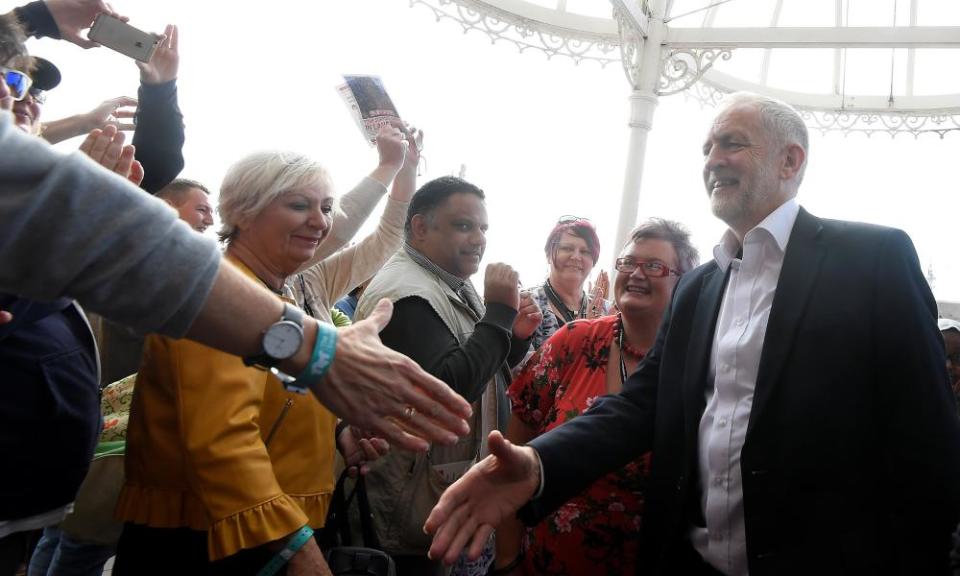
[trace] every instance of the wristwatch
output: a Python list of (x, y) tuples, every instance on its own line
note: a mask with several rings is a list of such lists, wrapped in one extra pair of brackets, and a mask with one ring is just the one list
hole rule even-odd
[(301, 346), (304, 339), (303, 327), (304, 319), (304, 313), (298, 308), (288, 303), (284, 303), (284, 309), (280, 320), (269, 327), (264, 331), (262, 341), (262, 353), (252, 356), (243, 357), (244, 364), (266, 370), (273, 369), (282, 361), (294, 356)]

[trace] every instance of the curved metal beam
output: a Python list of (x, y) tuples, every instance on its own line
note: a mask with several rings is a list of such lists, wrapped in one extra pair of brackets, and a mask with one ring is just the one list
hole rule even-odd
[(853, 95), (811, 94), (779, 89), (751, 82), (720, 72), (715, 69), (709, 69), (702, 75), (702, 79), (711, 85), (724, 92), (746, 91), (765, 94), (782, 100), (802, 109), (842, 110), (883, 114), (888, 114), (900, 111), (926, 115), (960, 114), (960, 94), (899, 96), (895, 97), (895, 106), (891, 106), (887, 95)]
[(735, 28), (668, 28), (666, 43), (672, 48), (960, 48), (960, 27), (925, 27), (789, 27), (767, 28), (751, 27)]

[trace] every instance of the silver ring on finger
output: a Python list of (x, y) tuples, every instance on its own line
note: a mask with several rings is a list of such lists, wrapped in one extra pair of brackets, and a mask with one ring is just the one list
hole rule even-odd
[(404, 409), (403, 414), (404, 418), (409, 419), (407, 420), (413, 419), (417, 412), (416, 408), (410, 405), (409, 405)]

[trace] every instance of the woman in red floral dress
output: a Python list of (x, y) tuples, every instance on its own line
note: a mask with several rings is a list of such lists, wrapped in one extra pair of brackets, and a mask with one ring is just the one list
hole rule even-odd
[[(696, 265), (699, 258), (684, 227), (668, 220), (652, 219), (637, 227), (617, 260), (614, 293), (618, 315), (568, 323), (551, 336), (529, 361), (509, 389), (514, 418), (510, 421), (506, 438), (519, 445), (581, 414), (601, 395), (619, 392), (626, 377), (635, 369), (655, 339), (659, 323), (679, 276)], [(635, 575), (643, 500), (643, 489), (648, 476), (650, 454), (599, 480), (533, 528), (524, 529), (518, 521), (502, 525), (497, 532), (497, 554), (492, 574), (565, 575)], [(589, 458), (590, 454), (571, 454), (570, 458)]]

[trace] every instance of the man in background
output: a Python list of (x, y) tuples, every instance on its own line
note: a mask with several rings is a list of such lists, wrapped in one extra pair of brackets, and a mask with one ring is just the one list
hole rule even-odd
[[(440, 566), (426, 557), (430, 538), (419, 528), (439, 494), (437, 478), (445, 485), (466, 470), (482, 448), (486, 433), (505, 425), (509, 409), (504, 390), (509, 381), (508, 365), (515, 365), (525, 356), (531, 335), (542, 319), (538, 308), (528, 295), (521, 299), (517, 274), (508, 264), (490, 263), (485, 272), (483, 301), (469, 279), (477, 272), (485, 250), (488, 224), (483, 190), (459, 178), (443, 177), (424, 184), (412, 197), (405, 225), (405, 245), (382, 268), (365, 290), (357, 308), (356, 319), (366, 318), (379, 300), (386, 297), (394, 302), (394, 316), (381, 333), (383, 344), (408, 356), (475, 406), (470, 434), (452, 447), (433, 447), (428, 455), (397, 449), (371, 465), (367, 485), (383, 548), (395, 558), (399, 575), (430, 575)], [(407, 424), (417, 426), (421, 415), (410, 409), (404, 416)]]
[(180, 219), (184, 221), (195, 230), (202, 233), (213, 224), (213, 209), (209, 201), (209, 190), (202, 184), (196, 181), (183, 178), (178, 178), (157, 192), (156, 196), (169, 204), (178, 212)]

